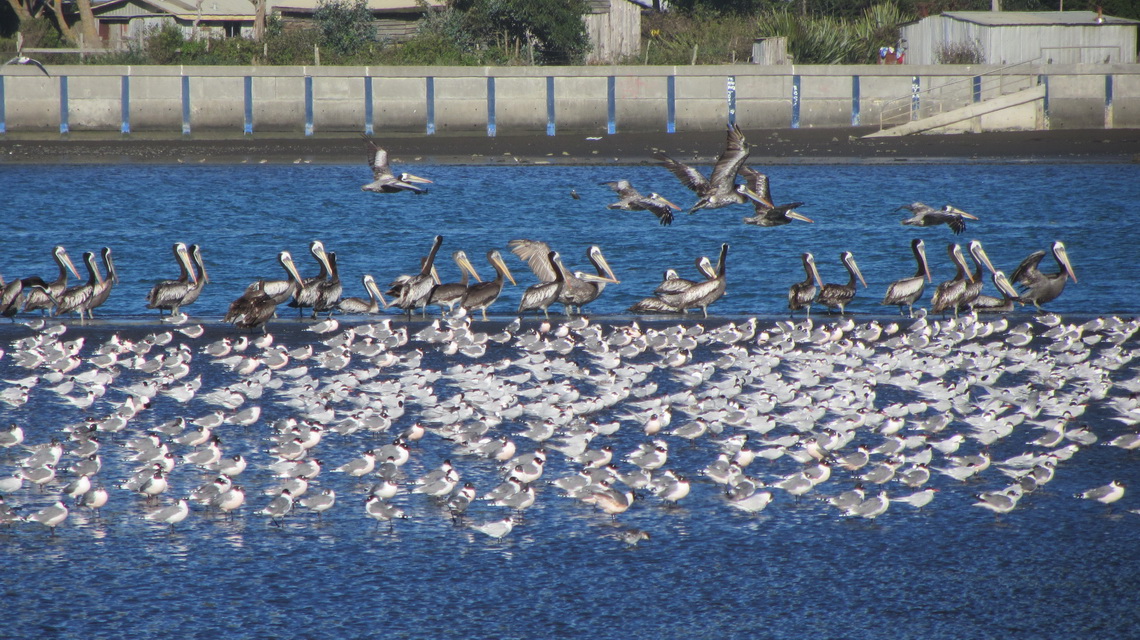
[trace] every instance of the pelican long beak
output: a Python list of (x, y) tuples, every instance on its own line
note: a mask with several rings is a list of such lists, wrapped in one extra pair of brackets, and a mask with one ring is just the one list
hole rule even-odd
[(465, 254), (458, 256), (457, 260), (463, 270), (464, 268), (478, 283), (483, 281), (477, 273), (474, 267)]
[(110, 248), (106, 246), (103, 251), (103, 257), (109, 272), (111, 280), (115, 284), (119, 284), (119, 280), (117, 275), (117, 271), (115, 267)]
[(198, 279), (194, 269), (191, 264), (190, 256), (185, 245), (181, 245), (178, 249), (178, 257), (179, 261), (188, 274), (190, 280), (193, 284), (197, 284)]
[(656, 199), (667, 206), (675, 210), (680, 211), (683, 207), (678, 206), (662, 196), (657, 193)]
[(69, 270), (77, 279), (80, 278), (76, 268), (69, 255), (65, 251), (61, 251), (60, 254), (61, 259), (64, 264)]
[(384, 307), (388, 308), (389, 304), (380, 291), (373, 277), (367, 276), (364, 280), (364, 284), (371, 294), (375, 296)]
[(495, 253), (491, 258), (498, 268), (511, 283), (513, 285), (517, 285), (515, 280), (508, 267), (499, 254)]
[(583, 281), (603, 283), (617, 283), (618, 281), (606, 277), (580, 272), (574, 272), (575, 277)]
[(920, 241), (918, 242), (916, 250), (927, 282), (932, 282), (932, 277), (930, 272), (927, 258), (925, 253), (924, 244)]
[(998, 290), (1007, 296), (1014, 300), (1019, 300), (1019, 296), (1009, 282), (1005, 274), (1000, 271), (996, 271), (993, 276), (993, 281)]
[(1061, 264), (1065, 272), (1076, 282), (1078, 281), (1070, 262), (1067, 256), (1067, 252), (1062, 244), (1056, 249), (1055, 253), (1058, 260)]
[(436, 285), (441, 284), (441, 281), (438, 275), (438, 273), (433, 263), (431, 268), (430, 273), (432, 280)]
[(977, 256), (981, 263), (992, 273), (996, 271), (982, 246), (979, 243), (977, 246)]
[(766, 198), (765, 198), (751, 189), (746, 185), (738, 185), (736, 191), (742, 195), (755, 202), (763, 204), (769, 208), (774, 208), (775, 205)]
[(616, 277), (604, 256), (599, 252), (595, 254), (595, 258), (607, 275), (607, 277), (601, 278), (601, 281), (618, 284), (620, 281)]
[(979, 218), (962, 210), (947, 204), (943, 210), (949, 213), (953, 213), (965, 218), (973, 220), (979, 220)]
[(853, 257), (849, 257), (848, 261), (850, 266), (853, 271), (865, 288), (869, 287), (868, 286), (864, 278)]
[(401, 177), (402, 180), (406, 182), (417, 183), (433, 183), (433, 181), (428, 179), (413, 175), (412, 174), (404, 173)]
[(811, 275), (816, 284), (817, 288), (822, 288), (823, 284), (816, 265), (814, 260), (808, 262), (810, 269)]
[(814, 223), (814, 221), (810, 218), (793, 210), (790, 210), (785, 214), (790, 218), (810, 223)]
[(298, 282), (302, 281), (302, 278), (296, 268), (291, 255), (287, 252), (282, 252), (280, 260), (286, 270), (292, 279)]

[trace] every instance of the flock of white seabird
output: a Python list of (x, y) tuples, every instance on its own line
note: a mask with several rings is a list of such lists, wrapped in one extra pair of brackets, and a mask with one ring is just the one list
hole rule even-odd
[[(258, 519), (276, 525), (314, 521), (348, 509), (394, 531), (404, 520), (437, 520), (499, 540), (530, 522), (535, 504), (596, 513), (598, 525), (626, 519), (629, 512), (688, 507), (744, 514), (806, 508), (864, 520), (889, 516), (893, 504), (929, 510), (943, 503), (970, 503), (1002, 515), (1020, 508), (1050, 508), (1062, 496), (1037, 490), (1074, 469), (1103, 481), (1076, 495), (1110, 505), (1125, 497), (1125, 483), (1081, 465), (1095, 447), (1140, 448), (1140, 379), (1133, 364), (1140, 321), (1106, 316), (1075, 325), (1046, 314), (1011, 327), (1009, 318), (986, 321), (973, 314), (941, 321), (924, 317), (905, 323), (783, 321), (764, 328), (756, 319), (718, 324), (596, 324), (585, 318), (481, 331), (462, 310), (417, 328), (385, 321), (346, 327), (328, 322), (318, 334), (293, 333), (300, 344), (285, 347), (270, 334), (233, 339), (220, 328), (175, 328), (128, 340), (117, 333), (97, 344), (62, 324), (28, 322), (0, 356), (0, 405), (10, 426), (0, 430), (0, 525), (35, 522), (54, 531), (73, 517), (82, 530), (110, 503), (116, 520), (136, 518), (173, 529), (199, 519)], [(650, 534), (634, 528), (612, 536), (634, 546)]]

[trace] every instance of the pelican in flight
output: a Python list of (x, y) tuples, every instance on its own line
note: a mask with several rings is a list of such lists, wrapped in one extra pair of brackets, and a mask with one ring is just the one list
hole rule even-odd
[(810, 317), (811, 306), (816, 297), (818, 289), (823, 287), (815, 262), (814, 257), (811, 253), (805, 252), (801, 256), (806, 277), (803, 281), (793, 284), (788, 290), (788, 308), (793, 313), (800, 309), (806, 309), (806, 316)]
[(253, 285), (240, 297), (232, 302), (222, 322), (231, 322), (237, 327), (251, 329), (260, 328), (265, 331), (264, 325), (274, 316), (277, 306), (294, 295), (301, 287), (301, 278), (295, 267), (292, 257), (286, 250), (278, 254), (278, 261), (287, 273), (287, 284), (283, 291), (273, 294), (266, 291), (266, 280), (259, 281)]
[(845, 313), (845, 306), (854, 298), (856, 291), (856, 277), (866, 289), (867, 285), (850, 251), (845, 251), (840, 254), (841, 260), (849, 273), (849, 281), (845, 284), (825, 284), (821, 287), (818, 301), (831, 309), (838, 307), (841, 315)]
[(955, 243), (949, 243), (947, 248), (948, 254), (956, 267), (956, 274), (951, 280), (941, 283), (936, 289), (931, 301), (931, 313), (943, 313), (949, 309), (957, 316), (959, 302), (965, 294), (966, 286), (973, 278), (968, 269), (960, 246)]
[(895, 281), (889, 286), (881, 305), (898, 305), (901, 314), (903, 305), (907, 306), (909, 315), (913, 317), (913, 305), (923, 294), (926, 282), (932, 281), (924, 248), (924, 242), (920, 239), (914, 239), (911, 243), (912, 250), (917, 264), (916, 270), (913, 276)]
[(337, 310), (343, 313), (352, 314), (377, 314), (382, 304), (386, 308), (388, 304), (381, 294), (373, 276), (366, 273), (362, 278), (363, 285), (369, 296), (367, 300), (357, 297), (343, 298), (337, 304)]
[(478, 310), (482, 311), (483, 320), (487, 320), (486, 313), (487, 308), (496, 301), (500, 294), (504, 285), (504, 279), (509, 279), (512, 285), (516, 284), (515, 280), (512, 275), (498, 250), (492, 250), (487, 253), (487, 259), (496, 271), (496, 278), (492, 281), (479, 283), (469, 286), (460, 304), (462, 308), (469, 310)]
[(1038, 267), (1046, 252), (1038, 251), (1025, 258), (1009, 278), (1021, 288), (1019, 299), (1022, 303), (1032, 302), (1039, 311), (1042, 305), (1054, 300), (1063, 292), (1067, 279), (1071, 277), (1076, 283), (1077, 280), (1063, 243), (1056, 240), (1050, 249), (1059, 268), (1057, 273), (1042, 273)]
[(992, 275), (992, 281), (994, 285), (1002, 295), (1001, 299), (986, 295), (979, 295), (969, 304), (969, 308), (980, 313), (1006, 313), (1014, 311), (1014, 303), (1019, 300), (1016, 292), (1006, 276), (1002, 271), (994, 271)]
[(443, 236), (437, 234), (427, 257), (422, 261), (420, 273), (413, 276), (402, 276), (393, 281), (387, 293), (396, 299), (390, 304), (402, 309), (410, 316), (414, 308), (421, 308), (426, 316), (426, 308), (432, 288), (438, 283), (434, 275), (434, 260), (443, 241)]
[(462, 279), (458, 282), (437, 284), (430, 291), (428, 305), (437, 305), (442, 309), (446, 306), (450, 312), (458, 302), (460, 303), (468, 290), (469, 276), (474, 278), (478, 283), (482, 281), (464, 251), (460, 250), (452, 254), (453, 259), (460, 269)]
[(363, 185), (361, 190), (382, 193), (393, 193), (408, 191), (419, 194), (427, 193), (426, 189), (415, 185), (429, 183), (433, 181), (407, 173), (402, 173), (397, 176), (393, 174), (389, 164), (388, 152), (378, 146), (368, 136), (363, 136), (368, 143), (370, 150), (369, 165), (373, 174), (373, 182)]
[(795, 211), (795, 207), (802, 206), (804, 202), (797, 202), (776, 206), (772, 204), (769, 180), (767, 176), (749, 167), (742, 167), (739, 172), (744, 178), (746, 183), (751, 191), (761, 198), (753, 201), (755, 212), (754, 216), (742, 218), (744, 223), (764, 227), (770, 227), (786, 225), (795, 220), (813, 223), (813, 220)]
[(728, 243), (722, 243), (715, 275), (711, 278), (675, 293), (659, 294), (658, 297), (669, 306), (682, 311), (691, 308), (700, 308), (707, 319), (707, 307), (724, 295), (726, 287), (726, 258), (729, 247)]
[(48, 282), (47, 288), (30, 288), (25, 296), (23, 311), (27, 312), (35, 310), (45, 311), (53, 307), (52, 298), (60, 296), (67, 287), (69, 272), (77, 278), (80, 277), (73, 263), (63, 246), (55, 246), (52, 252), (53, 258), (58, 265), (59, 275), (55, 280)]
[(587, 257), (595, 268), (596, 274), (590, 274), (579, 271), (570, 272), (564, 269), (560, 275), (555, 273), (546, 257), (552, 249), (544, 242), (524, 239), (518, 239), (509, 241), (508, 246), (519, 258), (523, 259), (542, 282), (552, 282), (557, 275), (562, 278), (564, 284), (556, 301), (564, 305), (566, 315), (570, 315), (576, 306), (580, 314), (584, 305), (597, 299), (607, 284), (615, 284), (619, 282), (602, 253), (601, 249), (595, 245), (587, 249)]
[(183, 242), (178, 242), (173, 245), (173, 252), (180, 269), (179, 278), (170, 280), (163, 280), (155, 284), (147, 295), (147, 309), (159, 309), (160, 315), (165, 310), (172, 314), (177, 313), (182, 300), (197, 284), (197, 277), (191, 264), (190, 252), (187, 246)]
[(38, 68), (46, 76), (50, 77), (51, 75), (46, 69), (42, 63), (30, 57), (20, 54), (19, 54), (5, 62), (0, 66), (6, 66), (11, 64), (26, 65), (32, 65)]
[(525, 311), (536, 310), (542, 310), (547, 318), (549, 318), (548, 307), (557, 301), (564, 286), (564, 277), (565, 269), (561, 264), (561, 260), (559, 254), (553, 250), (547, 253), (548, 266), (554, 278), (549, 281), (543, 281), (529, 287), (525, 290), (520, 302), (517, 313), (521, 316)]
[[(738, 171), (747, 159), (750, 149), (739, 126), (733, 124), (728, 126), (726, 148), (718, 158), (710, 177), (706, 179), (700, 172), (659, 152), (655, 155), (686, 187), (694, 191), (700, 198), (689, 211), (690, 215), (701, 208), (716, 208), (753, 201), (763, 201), (760, 196), (744, 185), (737, 185), (735, 182)], [(765, 205), (772, 206), (769, 201)]]
[(908, 210), (914, 215), (900, 222), (904, 225), (925, 227), (946, 224), (954, 234), (961, 234), (966, 228), (965, 219), (978, 220), (977, 217), (948, 204), (940, 210), (920, 202), (915, 202), (911, 204), (898, 207), (895, 211), (904, 209)]
[(631, 211), (638, 211), (647, 210), (654, 214), (663, 226), (670, 225), (673, 221), (673, 211), (681, 208), (655, 192), (643, 195), (631, 186), (630, 182), (626, 180), (618, 180), (599, 183), (610, 187), (619, 197), (619, 201), (607, 205), (607, 209), (613, 209)]

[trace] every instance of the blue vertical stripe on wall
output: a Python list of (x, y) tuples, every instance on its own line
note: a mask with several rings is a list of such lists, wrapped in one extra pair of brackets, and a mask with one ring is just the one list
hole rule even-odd
[(852, 75), (852, 96), (851, 119), (851, 126), (860, 126), (860, 103), (861, 99), (860, 92), (860, 77), (857, 75)]
[(370, 136), (374, 134), (373, 90), (372, 77), (366, 76), (364, 79), (364, 97), (365, 103), (364, 107), (365, 121), (364, 126), (365, 134)]
[(428, 76), (426, 79), (426, 135), (432, 135), (435, 133), (434, 94), (434, 77)]
[(6, 133), (6, 128), (5, 119), (6, 118), (5, 109), (4, 77), (0, 75), (0, 134)]
[(487, 135), (490, 137), (496, 137), (495, 100), (495, 77), (487, 77)]
[(121, 134), (130, 134), (130, 77), (125, 75), (121, 77)]
[(65, 134), (69, 133), (68, 81), (67, 76), (60, 76), (60, 133)]
[(982, 76), (973, 76), (973, 102), (977, 103), (981, 102), (982, 98)]
[(616, 78), (610, 75), (607, 79), (607, 134), (616, 134)]
[(244, 80), (244, 134), (253, 134), (253, 104), (252, 77), (246, 76)]
[(182, 93), (182, 135), (190, 135), (191, 131), (191, 108), (190, 85), (190, 77), (185, 75), (181, 77)]
[(798, 75), (793, 75), (792, 80), (792, 103), (791, 128), (799, 128), (800, 124), (800, 106), (801, 100), (800, 95), (801, 91), (801, 77)]
[(676, 78), (673, 74), (667, 77), (667, 133), (675, 133), (676, 107)]
[(1105, 128), (1111, 128), (1113, 123), (1112, 111), (1113, 101), (1113, 75), (1107, 74), (1105, 77), (1105, 117), (1104, 124)]
[(304, 81), (305, 99), (305, 136), (312, 136), (314, 128), (314, 108), (313, 79), (311, 76), (305, 76)]
[(1044, 121), (1044, 128), (1049, 129), (1050, 108), (1049, 99), (1049, 88), (1048, 75), (1039, 75), (1039, 84), (1044, 84), (1044, 93), (1042, 109), (1043, 109)]
[(726, 83), (726, 88), (728, 107), (728, 121), (730, 125), (736, 124), (736, 85), (735, 76), (728, 76)]
[(920, 106), (920, 100), (919, 96), (920, 90), (920, 76), (913, 76), (911, 89), (912, 93), (911, 106), (911, 120), (917, 120)]
[(555, 98), (555, 80), (554, 76), (546, 76), (546, 96), (547, 118), (547, 135), (552, 136), (556, 135), (556, 121)]

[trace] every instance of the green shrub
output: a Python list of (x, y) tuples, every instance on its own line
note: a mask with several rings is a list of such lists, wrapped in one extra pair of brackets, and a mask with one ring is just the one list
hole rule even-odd
[(345, 56), (355, 55), (376, 42), (376, 34), (372, 19), (372, 15), (367, 6), (366, 0), (321, 0), (312, 17), (321, 35), (321, 45), (330, 49), (337, 54)]

